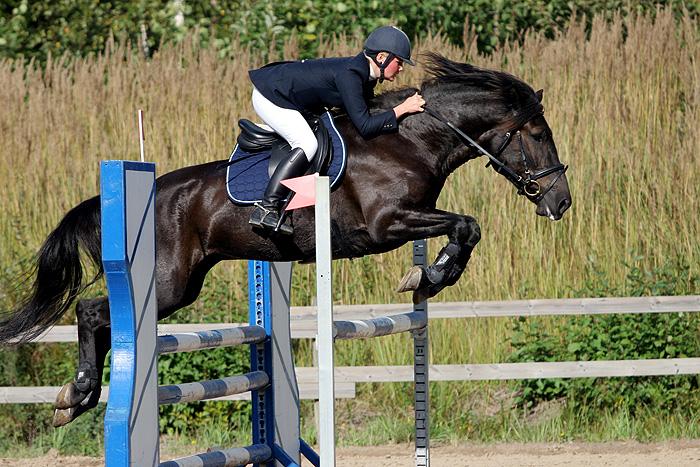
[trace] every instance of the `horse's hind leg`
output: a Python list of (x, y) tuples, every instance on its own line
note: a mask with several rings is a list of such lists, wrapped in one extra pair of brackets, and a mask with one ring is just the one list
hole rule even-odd
[(57, 427), (65, 425), (86, 411), (98, 404), (101, 392), (101, 383), (104, 366), (104, 361), (111, 344), (108, 298), (79, 300), (76, 306), (76, 313), (78, 321), (79, 364), (74, 381), (65, 384), (56, 399), (53, 425)]

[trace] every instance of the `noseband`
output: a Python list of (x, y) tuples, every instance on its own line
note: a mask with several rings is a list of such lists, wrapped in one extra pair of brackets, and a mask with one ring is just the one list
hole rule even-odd
[[(530, 169), (534, 165), (525, 148), (520, 129), (506, 132), (503, 140), (494, 156), (487, 151), (448, 120), (428, 107), (424, 107), (426, 112), (446, 125), (456, 133), (464, 143), (473, 147), (489, 158), (488, 166), (493, 164), (496, 168), (496, 172), (502, 175), (516, 186), (518, 194), (526, 196), (537, 205), (552, 188), (556, 182), (569, 168), (561, 163), (535, 173)], [(503, 152), (512, 140), (513, 132), (518, 137), (522, 159), (525, 170), (525, 176), (519, 175), (504, 163), (497, 159)], [(542, 190), (538, 180), (557, 171), (558, 173), (546, 188)]]

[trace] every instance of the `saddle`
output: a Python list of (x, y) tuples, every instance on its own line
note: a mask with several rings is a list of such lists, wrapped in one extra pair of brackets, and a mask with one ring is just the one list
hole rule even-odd
[[(246, 119), (241, 119), (237, 122), (241, 131), (237, 138), (237, 143), (242, 150), (248, 153), (255, 153), (270, 152), (268, 175), (271, 176), (277, 166), (284, 156), (292, 149), (288, 143), (273, 130), (265, 128)], [(334, 154), (334, 150), (329, 133), (323, 121), (320, 117), (313, 116), (306, 119), (317, 140), (318, 148), (312, 164), (306, 173), (309, 174), (318, 172), (322, 175), (327, 175), (330, 164)]]
[[(226, 165), (226, 187), (228, 195), (232, 202), (241, 205), (252, 205), (260, 202), (267, 186), (271, 175), (281, 160), (291, 149), (286, 141), (268, 128), (262, 127), (248, 120), (243, 119), (238, 122), (241, 130), (237, 139), (237, 143)], [(309, 120), (310, 126), (316, 135), (318, 143), (317, 153), (307, 174), (318, 172), (331, 178), (331, 189), (341, 183), (346, 166), (347, 152), (344, 141), (337, 128), (330, 111)]]

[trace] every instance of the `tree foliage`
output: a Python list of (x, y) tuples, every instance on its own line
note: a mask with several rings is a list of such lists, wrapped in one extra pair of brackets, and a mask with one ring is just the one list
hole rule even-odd
[(455, 45), (462, 45), (466, 27), (474, 31), (479, 51), (489, 53), (500, 44), (522, 38), (527, 31), (541, 32), (551, 39), (560, 30), (565, 29), (573, 15), (584, 16), (589, 19), (598, 13), (611, 18), (618, 10), (624, 15), (635, 12), (647, 12), (653, 16), (659, 5), (671, 6), (680, 13), (686, 7), (694, 15), (700, 11), (699, 3), (679, 0), (469, 0), (425, 0), (421, 2), (410, 0), (381, 1), (377, 0), (280, 0), (273, 2), (254, 0), (170, 0), (113, 1), (97, 0), (22, 0), (18, 1), (1, 0), (0, 5), (0, 56), (15, 59), (22, 57), (44, 62), (49, 55), (85, 56), (101, 53), (110, 35), (129, 41), (132, 47), (139, 47), (147, 54), (158, 50), (162, 43), (181, 39), (188, 30), (198, 28), (201, 45), (216, 45), (226, 54), (233, 54), (234, 37), (260, 50), (282, 49), (282, 44), (293, 35), (299, 40), (301, 57), (315, 57), (321, 41), (334, 35), (355, 34), (364, 38), (373, 28), (387, 24), (396, 24), (411, 37), (420, 37), (429, 31), (442, 33)]

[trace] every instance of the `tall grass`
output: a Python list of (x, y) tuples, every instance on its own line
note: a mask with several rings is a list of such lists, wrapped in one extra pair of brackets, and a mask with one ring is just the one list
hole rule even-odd
[[(428, 36), (415, 44), (416, 52), (431, 50), (478, 66), (506, 70), (544, 92), (544, 106), (563, 162), (571, 165), (568, 175), (574, 206), (556, 224), (535, 216), (534, 206), (514, 193), (511, 185), (477, 161), (465, 165), (451, 177), (439, 201), (439, 208), (470, 214), (480, 221), (483, 236), (461, 281), (436, 297), (442, 301), (569, 297), (586, 284), (593, 262), (624, 295), (626, 291), (624, 261), (641, 254), (643, 269), (675, 261), (689, 265), (688, 275), (699, 275), (700, 255), (698, 206), (700, 163), (700, 31), (697, 19), (687, 15), (677, 24), (672, 13), (660, 10), (653, 21), (648, 17), (594, 19), (589, 32), (576, 20), (553, 41), (532, 33), (520, 44), (510, 44), (485, 57), (476, 53), (475, 36), (466, 28), (464, 48), (449, 45), (439, 36)], [(239, 43), (235, 57), (221, 57), (217, 50), (197, 48), (192, 38), (167, 46), (148, 62), (112, 40), (103, 56), (93, 59), (54, 57), (43, 70), (30, 63), (0, 62), (0, 263), (5, 274), (0, 281), (0, 302), (5, 309), (17, 296), (12, 282), (50, 230), (70, 207), (98, 192), (99, 161), (111, 159), (138, 159), (136, 109), (145, 109), (146, 159), (156, 162), (159, 175), (183, 166), (226, 158), (235, 144), (237, 118), (253, 118), (247, 70), (262, 65), (259, 53)], [(393, 290), (410, 263), (409, 247), (382, 255), (335, 263), (335, 298), (340, 304), (410, 301)], [(436, 363), (499, 362), (507, 353), (508, 328), (499, 320), (453, 320), (431, 324), (431, 360)], [(337, 344), (337, 364), (409, 364), (413, 354), (408, 336)], [(217, 265), (205, 287), (225, 287), (230, 310), (246, 304), (245, 265)], [(437, 387), (438, 405), (454, 404), (453, 414), (470, 409), (465, 398), (479, 390), (476, 385), (459, 384)], [(313, 294), (313, 267), (301, 266), (294, 272), (295, 305), (310, 305)], [(356, 36), (329, 39), (319, 50), (322, 56), (355, 54), (362, 41)], [(366, 386), (359, 389), (362, 400), (406, 399), (401, 385)], [(232, 315), (209, 309), (205, 299), (178, 314), (180, 320), (235, 319)], [(425, 76), (421, 66), (406, 71), (397, 85), (417, 85)], [(271, 55), (286, 59), (297, 58), (297, 45), (293, 40)], [(298, 361), (310, 365), (310, 348), (300, 343)], [(430, 251), (437, 252), (445, 240), (430, 240)]]

